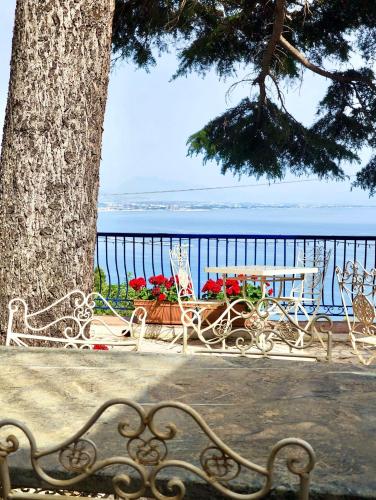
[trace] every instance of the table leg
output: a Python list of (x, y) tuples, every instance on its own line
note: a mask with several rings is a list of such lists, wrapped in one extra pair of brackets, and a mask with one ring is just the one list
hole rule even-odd
[(230, 303), (229, 299), (226, 292), (226, 280), (227, 276), (226, 274), (222, 274), (223, 286), (224, 299), (227, 305), (231, 304)]
[(260, 280), (262, 294), (262, 298), (265, 298), (266, 296), (266, 279), (263, 275), (262, 277), (261, 275)]

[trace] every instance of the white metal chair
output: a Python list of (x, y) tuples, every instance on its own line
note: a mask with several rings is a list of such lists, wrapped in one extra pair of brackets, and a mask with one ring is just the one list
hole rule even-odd
[[(188, 327), (194, 327), (199, 336), (213, 326), (205, 321), (212, 308), (219, 305), (225, 305), (225, 301), (215, 301), (201, 300), (197, 299), (195, 292), (189, 263), (188, 248), (186, 245), (177, 245), (170, 250), (170, 261), (178, 297), (178, 302), (181, 312), (181, 320), (183, 327), (183, 352), (187, 353), (188, 331)], [(171, 343), (175, 343), (181, 336), (178, 335)], [(202, 333), (202, 328), (206, 322), (207, 327)]]
[[(45, 308), (35, 312), (29, 312), (27, 302), (20, 298), (12, 299), (8, 305), (9, 315), (6, 339), (6, 346), (14, 345), (25, 347), (40, 346), (91, 349), (95, 346), (132, 346), (139, 351), (144, 336), (146, 312), (144, 308), (139, 307), (132, 311), (131, 317), (127, 319), (119, 315), (106, 300), (97, 292), (86, 295), (81, 290), (74, 290)], [(121, 331), (116, 331), (105, 322), (103, 316), (95, 316), (95, 310), (98, 305), (98, 301), (103, 305), (108, 307), (111, 311), (121, 322)], [(93, 334), (93, 325), (99, 326), (105, 334), (99, 337)], [(137, 340), (133, 335), (136, 323), (139, 331)], [(128, 334), (131, 338), (127, 339)]]
[[(292, 284), (291, 288), (288, 295), (284, 296), (282, 292), (283, 281), (281, 281), (280, 291), (276, 295), (276, 299), (284, 305), (284, 309), (290, 314), (294, 315), (295, 322), (306, 321), (303, 329), (307, 331), (311, 329), (312, 323), (316, 321), (316, 317), (318, 314), (322, 299), (324, 281), (331, 255), (331, 250), (326, 250), (322, 245), (318, 245), (313, 248), (308, 250), (301, 249), (298, 254), (295, 265), (299, 267), (318, 268), (318, 273), (308, 273), (304, 275), (304, 279), (295, 279)], [(297, 338), (297, 345), (302, 344), (303, 340), (302, 334)], [(317, 334), (318, 339), (324, 347), (322, 336)]]
[[(354, 351), (361, 363), (369, 366), (376, 357), (376, 310), (375, 306), (376, 286), (376, 269), (372, 268), (369, 272), (357, 261), (348, 261), (342, 271), (339, 267), (335, 269), (339, 285), (342, 302), (349, 331), (350, 338)], [(352, 315), (350, 310), (352, 307)]]
[[(299, 252), (295, 263), (296, 267), (309, 267), (318, 269), (318, 273), (305, 274), (303, 280), (294, 280), (288, 296), (278, 296), (278, 299), (286, 302), (286, 307), (293, 309), (297, 321), (300, 315), (309, 322), (317, 314), (321, 304), (325, 276), (326, 274), (331, 255), (331, 249), (327, 250), (322, 246), (317, 245), (312, 249), (304, 251), (302, 248)], [(307, 305), (310, 310), (310, 314), (307, 310)]]

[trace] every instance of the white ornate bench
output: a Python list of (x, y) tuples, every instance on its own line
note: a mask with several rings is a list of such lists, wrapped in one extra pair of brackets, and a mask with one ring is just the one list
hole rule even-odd
[[(129, 318), (122, 317), (115, 311), (105, 298), (96, 292), (85, 295), (81, 290), (73, 290), (44, 309), (30, 313), (27, 302), (21, 298), (12, 299), (8, 304), (9, 314), (6, 342), (7, 346), (13, 345), (25, 347), (40, 346), (74, 348), (106, 348), (117, 346), (133, 346), (136, 350), (140, 350), (144, 335), (146, 312), (141, 306), (133, 310)], [(112, 314), (120, 320), (121, 326), (120, 330), (112, 328), (104, 321), (103, 317), (94, 315), (99, 303), (109, 308)], [(100, 337), (95, 336), (95, 326), (99, 327), (104, 333)], [(135, 334), (137, 328), (137, 339)]]

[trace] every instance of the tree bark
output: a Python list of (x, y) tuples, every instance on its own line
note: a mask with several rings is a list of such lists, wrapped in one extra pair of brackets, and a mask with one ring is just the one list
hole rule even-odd
[(104, 115), (108, 84), (114, 0), (17, 0), (11, 63), (11, 73), (0, 164), (0, 331), (4, 331), (7, 320), (7, 305), (10, 299), (19, 296), (25, 299), (33, 309), (40, 309), (76, 287), (88, 293), (93, 287), (93, 262), (95, 246), (100, 155)]

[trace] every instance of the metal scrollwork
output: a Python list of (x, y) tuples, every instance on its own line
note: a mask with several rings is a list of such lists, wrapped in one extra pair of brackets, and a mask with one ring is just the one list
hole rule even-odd
[(362, 324), (369, 325), (373, 323), (375, 319), (375, 307), (371, 303), (367, 297), (361, 294), (356, 296), (353, 301), (353, 310), (354, 314)]
[[(336, 272), (346, 319), (349, 331), (350, 340), (354, 351), (361, 363), (367, 365), (371, 364), (376, 357), (376, 309), (375, 305), (376, 289), (376, 269), (367, 270), (357, 261), (348, 261), (344, 269), (336, 268)], [(351, 308), (353, 312), (351, 315)]]
[(167, 454), (167, 447), (165, 441), (154, 437), (150, 438), (146, 440), (138, 437), (130, 440), (127, 445), (127, 449), (129, 454), (132, 459), (139, 463), (143, 465), (156, 465), (166, 458)]
[[(146, 409), (134, 402), (124, 399), (114, 399), (102, 405), (89, 420), (74, 436), (62, 443), (45, 449), (38, 448), (35, 439), (29, 429), (23, 424), (14, 420), (0, 420), (0, 432), (4, 426), (13, 426), (24, 432), (29, 442), (32, 467), (37, 477), (45, 484), (51, 485), (51, 490), (75, 492), (79, 490), (80, 482), (114, 465), (127, 468), (126, 472), (116, 473), (112, 478), (112, 492), (125, 500), (137, 499), (151, 494), (155, 498), (162, 500), (179, 500), (185, 498), (186, 486), (181, 478), (175, 475), (168, 477), (168, 469), (183, 469), (207, 482), (218, 491), (228, 497), (241, 500), (249, 500), (265, 496), (272, 489), (274, 461), (276, 456), (281, 449), (292, 445), (299, 448), (309, 458), (302, 463), (300, 455), (296, 454), (288, 459), (287, 466), (289, 470), (300, 478), (300, 499), (308, 500), (309, 477), (315, 462), (314, 452), (307, 442), (293, 438), (280, 441), (272, 448), (265, 466), (258, 465), (242, 457), (223, 442), (194, 409), (180, 402), (165, 402)], [(99, 419), (106, 410), (116, 404), (133, 411), (138, 421), (137, 426), (131, 426), (128, 421), (122, 420), (118, 423), (118, 432), (126, 442), (127, 456), (112, 455), (100, 458), (101, 451), (107, 455), (116, 450), (109, 450), (107, 444), (103, 447), (84, 436)], [(181, 440), (184, 435), (172, 421), (160, 427), (165, 410), (173, 413), (177, 412), (190, 419), (210, 442), (190, 463), (174, 456), (181, 447)], [(258, 491), (249, 493), (238, 493), (233, 482), (242, 474), (258, 474), (263, 479)], [(17, 452), (18, 442), (13, 435), (9, 435), (3, 443), (0, 439), (0, 464), (6, 462), (8, 455)], [(40, 462), (43, 458), (49, 456), (51, 461), (55, 454), (63, 472), (59, 472), (59, 480), (51, 476), (43, 468)], [(3, 491), (4, 500), (11, 500), (13, 492), (8, 467), (0, 467), (0, 483), (7, 486)], [(36, 492), (31, 493), (25, 492), (22, 497), (26, 500), (36, 500), (45, 496)], [(158, 477), (163, 470), (165, 475), (168, 494), (163, 493)], [(169, 443), (178, 436), (179, 446), (171, 449)], [(190, 451), (188, 439), (186, 454)], [(102, 493), (112, 493), (106, 489)]]
[(200, 460), (201, 466), (208, 476), (222, 483), (228, 482), (236, 478), (239, 474), (241, 469), (240, 464), (236, 462), (233, 458), (228, 455), (220, 448), (213, 446), (209, 446), (201, 453)]
[(61, 450), (59, 456), (59, 461), (65, 470), (73, 472), (83, 472), (91, 466), (96, 460), (97, 452), (95, 444), (91, 441), (87, 439), (81, 439), (74, 442)]
[(215, 323), (212, 328), (212, 332), (215, 338), (215, 340), (223, 340), (227, 338), (231, 330), (231, 322), (227, 319), (221, 319), (220, 321)]
[[(96, 344), (104, 344), (108, 346), (133, 346), (135, 350), (139, 350), (145, 334), (146, 316), (146, 310), (139, 306), (133, 311), (130, 320), (120, 316), (106, 300), (106, 299), (96, 292), (85, 295), (81, 290), (74, 290), (42, 310), (30, 313), (26, 302), (20, 298), (13, 299), (8, 305), (9, 316), (6, 341), (6, 345), (14, 345), (22, 346), (33, 345), (33, 341), (43, 345), (81, 349), (92, 348)], [(110, 327), (100, 316), (95, 316), (95, 309), (99, 303), (110, 309), (111, 313), (119, 319), (123, 328), (121, 335)], [(22, 321), (23, 325), (22, 333), (14, 330), (15, 314)], [(100, 338), (95, 337), (92, 326), (94, 323), (101, 326), (101, 330), (105, 332)], [(137, 324), (139, 331), (137, 341), (133, 333)], [(131, 338), (126, 340), (124, 336), (129, 333)], [(55, 318), (46, 322), (45, 317)]]

